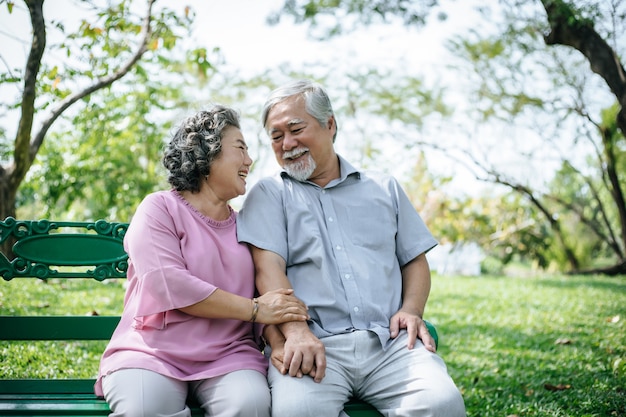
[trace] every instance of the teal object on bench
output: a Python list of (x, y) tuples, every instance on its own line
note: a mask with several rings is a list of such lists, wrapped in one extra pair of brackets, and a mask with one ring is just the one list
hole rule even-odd
[[(50, 278), (91, 279), (102, 281), (112, 278), (125, 278), (129, 260), (123, 248), (123, 240), (128, 224), (101, 220), (94, 222), (60, 222), (45, 220), (19, 220), (9, 217), (0, 223), (0, 243), (14, 240), (13, 251), (15, 255), (10, 258), (0, 253), (0, 276), (5, 280), (35, 278), (45, 280)], [(0, 416), (107, 416), (110, 411), (104, 399), (96, 397), (92, 390), (96, 379), (0, 379)], [(82, 340), (109, 340), (119, 320), (119, 316), (2, 316), (0, 318), (0, 341), (45, 340), (57, 341)], [(352, 400), (344, 406), (349, 417), (377, 417), (382, 415), (369, 404), (356, 400)], [(204, 416), (202, 410), (191, 402), (192, 416)], [(434, 326), (426, 321), (429, 330), (438, 345), (438, 335)]]

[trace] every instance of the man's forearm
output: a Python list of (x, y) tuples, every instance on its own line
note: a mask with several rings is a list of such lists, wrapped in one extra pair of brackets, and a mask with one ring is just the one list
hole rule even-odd
[(270, 347), (275, 346), (279, 344), (284, 344), (285, 338), (280, 329), (275, 325), (268, 325), (264, 327), (263, 333), (263, 337), (267, 343)]
[[(292, 288), (290, 283), (286, 274), (286, 263), (284, 259), (275, 253), (254, 247), (252, 247), (252, 252), (256, 270), (256, 286), (260, 293), (263, 294), (268, 291), (281, 288)], [(295, 335), (310, 331), (306, 322), (297, 322), (293, 321), (278, 325), (280, 330), (285, 338)], [(299, 294), (293, 294), (297, 297)]]
[(416, 314), (421, 318), (423, 316), (427, 300), (430, 292), (431, 284), (430, 271), (425, 254), (421, 254), (408, 264), (404, 266), (402, 270), (403, 288), (403, 299), (402, 310)]

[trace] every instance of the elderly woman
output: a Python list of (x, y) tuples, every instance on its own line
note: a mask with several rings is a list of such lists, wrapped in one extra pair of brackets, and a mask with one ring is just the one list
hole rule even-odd
[(147, 195), (137, 209), (124, 240), (125, 249), (129, 255), (128, 284), (121, 320), (102, 356), (95, 392), (107, 400), (114, 416), (190, 416), (186, 402), (188, 396), (195, 397), (208, 416), (269, 416), (271, 401), (266, 379), (267, 363), (259, 349), (258, 327), (254, 323), (277, 324), (289, 321), (305, 321), (308, 317), (305, 305), (292, 295), (292, 290), (282, 289), (255, 298), (254, 268), (249, 248), (236, 239), (236, 213), (229, 204), (229, 200), (245, 193), (247, 176), (252, 163), (236, 111), (222, 106), (217, 106), (208, 111), (202, 111), (185, 120), (167, 146), (163, 160), (172, 189)]

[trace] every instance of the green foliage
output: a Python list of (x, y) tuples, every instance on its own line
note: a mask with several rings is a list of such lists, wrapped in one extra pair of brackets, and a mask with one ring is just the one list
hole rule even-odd
[[(508, 138), (503, 134), (502, 148), (519, 149), (520, 162), (527, 158), (529, 167), (538, 159), (560, 168), (542, 183), (519, 175), (513, 180), (503, 167), (498, 167), (496, 152), (484, 161), (475, 156), (476, 164), (488, 180), (506, 185), (529, 201), (520, 201), (533, 225), (520, 231), (521, 235), (509, 235), (513, 240), (507, 246), (513, 256), (532, 257), (541, 268), (550, 266), (563, 270), (582, 270), (621, 264), (624, 258), (623, 215), (620, 211), (623, 201), (615, 190), (624, 188), (624, 177), (610, 178), (611, 169), (621, 173), (626, 166), (623, 143), (623, 134), (617, 128), (617, 108), (614, 97), (599, 94), (607, 87), (588, 75), (590, 63), (584, 55), (569, 47), (547, 45), (544, 36), (552, 30), (548, 23), (564, 20), (570, 25), (583, 26), (589, 24), (614, 45), (617, 55), (621, 52), (624, 23), (623, 7), (602, 5), (599, 1), (582, 4), (556, 0), (556, 8), (549, 16), (538, 1), (534, 6), (526, 2), (505, 2), (499, 30), (489, 33), (477, 30), (450, 43), (451, 50), (463, 60), (465, 70), (471, 80), (473, 106), (467, 111), (474, 120), (502, 123), (504, 131), (510, 126), (523, 126), (540, 138), (544, 145), (525, 151), (524, 143), (503, 144)], [(596, 73), (600, 62), (591, 62)], [(502, 210), (515, 209), (510, 205)]]
[[(473, 86), (470, 98), (473, 104), (472, 108), (473, 112), (479, 120), (486, 121), (492, 118), (510, 120), (531, 110), (545, 110), (547, 106), (545, 92), (535, 88), (530, 84), (526, 83), (520, 72), (530, 78), (546, 69), (529, 61), (529, 56), (537, 53), (536, 49), (537, 35), (523, 31), (517, 31), (513, 34), (504, 35), (500, 33), (490, 36), (484, 36), (474, 29), (467, 35), (450, 40), (447, 47), (456, 55), (462, 58), (474, 68), (468, 75)], [(511, 47), (512, 38), (516, 43), (515, 48)], [(535, 79), (542, 79), (538, 74)]]
[[(397, 18), (401, 19), (402, 23), (408, 26), (425, 26), (429, 14), (438, 4), (438, 0), (297, 0), (289, 0), (284, 2), (282, 9), (271, 14), (266, 21), (271, 24), (279, 24), (282, 15), (289, 15), (294, 18), (296, 23), (308, 23), (314, 29), (321, 29), (318, 38), (325, 39), (351, 31), (360, 26), (366, 26), (378, 22), (387, 22)], [(443, 21), (447, 16), (440, 12), (437, 17)]]
[(429, 170), (425, 156), (423, 152), (418, 155), (412, 171), (413, 175), (405, 182), (404, 186), (408, 196), (432, 232), (442, 244), (448, 243), (453, 244), (472, 242), (478, 244), (485, 253), (489, 255), (486, 268), (490, 271), (498, 271), (511, 262), (519, 260), (532, 263), (534, 267), (546, 269), (555, 263), (555, 257), (560, 253), (552, 237), (549, 225), (531, 204), (520, 195), (512, 192), (501, 195), (489, 195), (471, 196), (446, 192), (446, 186), (453, 178), (435, 176)]
[[(89, 100), (85, 110), (76, 115), (72, 121), (74, 128), (62, 136), (54, 134), (50, 136), (26, 184), (22, 187), (20, 205), (39, 207), (41, 217), (67, 218), (75, 220), (92, 220), (102, 218), (128, 221), (140, 200), (148, 193), (167, 186), (160, 160), (163, 145), (172, 126), (168, 118), (158, 118), (161, 101), (168, 102), (166, 89), (158, 91), (142, 88), (136, 91), (118, 96), (111, 94), (103, 96), (100, 104), (97, 95)], [(171, 90), (170, 95), (177, 90)]]
[[(168, 187), (160, 161), (164, 142), (168, 140), (176, 118), (191, 105), (188, 90), (204, 84), (216, 70), (211, 61), (219, 58), (217, 51), (210, 53), (202, 48), (191, 48), (183, 53), (179, 47), (194, 18), (189, 10), (181, 17), (164, 8), (154, 15), (153, 39), (143, 60), (137, 63), (121, 84), (94, 92), (67, 112), (50, 133), (17, 196), (18, 214), (25, 218), (51, 217), (78, 220), (107, 219), (129, 221), (137, 205), (147, 193)], [(142, 23), (132, 11), (132, 2), (123, 1), (98, 11), (96, 21), (83, 21), (76, 33), (68, 34), (58, 47), (78, 62), (85, 60), (87, 69), (75, 70), (69, 66), (62, 74), (56, 67), (44, 74), (44, 78), (57, 81), (42, 84), (42, 98), (52, 94), (60, 98), (66, 96), (77, 84), (93, 78), (106, 76), (128, 58), (132, 52), (128, 36), (137, 36)], [(86, 56), (78, 51), (90, 51)]]
[(358, 118), (364, 117), (368, 118), (372, 116), (385, 118), (385, 124), (392, 122), (399, 122), (412, 127), (421, 127), (429, 116), (436, 115), (440, 117), (444, 117), (452, 113), (451, 108), (446, 105), (443, 99), (444, 91), (439, 88), (426, 86), (421, 78), (417, 77), (393, 75), (390, 71), (386, 71), (375, 69), (368, 69), (349, 75), (350, 83), (348, 106), (342, 110)]

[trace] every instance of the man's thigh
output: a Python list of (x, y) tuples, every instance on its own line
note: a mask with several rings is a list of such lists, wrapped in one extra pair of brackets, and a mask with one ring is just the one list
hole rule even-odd
[[(300, 378), (283, 375), (272, 365), (269, 366), (268, 376), (272, 397), (272, 417), (316, 417), (323, 416), (327, 417), (348, 416), (342, 411), (345, 404), (353, 394), (354, 369), (358, 367), (354, 352), (355, 343), (349, 335), (336, 335), (321, 340), (326, 345), (327, 365), (325, 376), (321, 382), (317, 384), (310, 376), (304, 376)], [(328, 347), (329, 341), (332, 346), (337, 345), (342, 347), (337, 351)]]
[(407, 349), (407, 335), (404, 331), (386, 350), (378, 352), (374, 349), (371, 353), (371, 359), (368, 363), (367, 375), (361, 386), (357, 387), (357, 396), (373, 405), (385, 416), (409, 415), (414, 416), (444, 416), (449, 417), (466, 416), (463, 401), (459, 391), (449, 375), (444, 361), (437, 355), (430, 352), (418, 341), (412, 350)]

